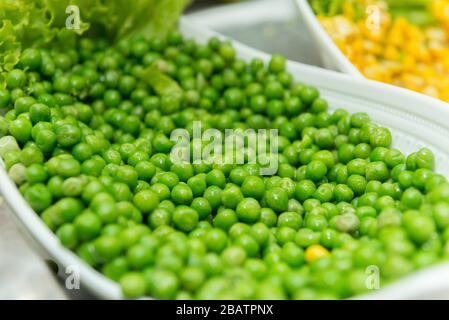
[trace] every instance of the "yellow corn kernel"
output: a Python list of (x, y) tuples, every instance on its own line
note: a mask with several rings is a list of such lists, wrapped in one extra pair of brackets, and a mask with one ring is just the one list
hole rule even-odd
[(355, 17), (355, 12), (353, 4), (352, 4), (349, 2), (345, 2), (343, 5), (343, 12), (344, 16), (351, 20)]
[(330, 253), (327, 249), (320, 245), (316, 244), (312, 245), (306, 249), (305, 254), (305, 260), (309, 263), (321, 258), (326, 257), (330, 255)]
[(381, 42), (384, 36), (384, 31), (383, 29), (380, 29), (376, 30), (368, 30), (370, 31), (366, 33), (365, 36), (368, 40), (370, 40), (374, 42)]
[(402, 62), (403, 66), (403, 69), (407, 71), (413, 71), (416, 67), (416, 61), (414, 57), (410, 55), (406, 55), (403, 60)]
[(393, 30), (388, 34), (387, 39), (387, 43), (391, 45), (398, 46), (400, 46), (403, 41), (403, 39), (402, 35), (399, 31)]
[(415, 55), (418, 51), (420, 47), (418, 46), (420, 45), (414, 42), (409, 42), (404, 45), (403, 46), (403, 51), (411, 55)]
[(441, 20), (445, 20), (449, 19), (449, 5), (448, 1), (444, 0), (434, 0), (431, 7), (433, 15), (438, 19)]
[(371, 54), (366, 54), (364, 57), (364, 62), (367, 67), (370, 66), (375, 66), (377, 63), (377, 59), (375, 55)]
[(422, 89), (424, 90), (422, 92), (425, 94), (435, 98), (439, 98), (439, 93), (437, 89), (433, 86), (428, 86)]
[(399, 52), (395, 46), (390, 45), (386, 47), (384, 51), (384, 58), (390, 60), (398, 60), (400, 56)]
[(449, 101), (449, 88), (445, 89), (447, 90), (442, 90), (440, 94), (440, 99), (444, 101)]
[(346, 47), (346, 42), (344, 38), (336, 37), (333, 38), (334, 42), (339, 49), (342, 50)]
[(423, 87), (424, 83), (424, 80), (420, 77), (413, 74), (407, 73), (406, 73), (401, 76), (401, 78), (402, 82), (405, 87), (416, 91), (420, 91), (418, 90)]
[(365, 68), (364, 67), (363, 73), (365, 76), (369, 78), (374, 80), (383, 82), (387, 82), (386, 80), (387, 76), (386, 75), (386, 71), (382, 69), (382, 67), (378, 65), (374, 66), (372, 66)]
[(441, 61), (443, 69), (448, 70), (449, 70), (449, 55), (444, 55), (446, 56), (442, 57), (440, 61)]
[(353, 43), (352, 47), (354, 51), (359, 53), (364, 51), (364, 49), (363, 40), (359, 39), (358, 39)]

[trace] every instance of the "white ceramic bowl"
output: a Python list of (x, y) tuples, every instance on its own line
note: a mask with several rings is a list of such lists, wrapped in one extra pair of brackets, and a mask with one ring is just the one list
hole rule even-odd
[(320, 24), (315, 15), (307, 0), (294, 0), (296, 3), (299, 10), (299, 14), (302, 20), (303, 20), (310, 35), (314, 40), (317, 45), (319, 53), (325, 67), (334, 70), (343, 72), (354, 76), (363, 77), (361, 73), (341, 51), (335, 44), (334, 42), (328, 34)]
[[(328, 100), (331, 108), (343, 107), (352, 112), (367, 111), (375, 121), (392, 129), (395, 146), (407, 153), (414, 151), (423, 146), (427, 146), (435, 152), (438, 164), (437, 170), (449, 177), (449, 110), (443, 102), (395, 87), (330, 71), (293, 62), (288, 62), (287, 67), (297, 80), (318, 87), (323, 97)], [(15, 216), (22, 230), (39, 249), (43, 256), (51, 258), (60, 266), (61, 276), (65, 275), (64, 270), (71, 266), (79, 270), (82, 289), (87, 289), (98, 298), (113, 299), (122, 297), (119, 286), (86, 264), (72, 252), (61, 245), (56, 237), (33, 211), (21, 195), (13, 182), (9, 179), (5, 170), (0, 168), (0, 190)], [(394, 284), (360, 298), (404, 299), (415, 298), (443, 297), (441, 292), (449, 293), (449, 264), (442, 264), (437, 266), (415, 273), (400, 280)], [(200, 42), (204, 42), (211, 36), (216, 34), (198, 27), (187, 19), (183, 18), (179, 27), (186, 37), (194, 38)], [(268, 60), (268, 55), (238, 43), (234, 42), (235, 49), (240, 57), (247, 60), (257, 57)]]

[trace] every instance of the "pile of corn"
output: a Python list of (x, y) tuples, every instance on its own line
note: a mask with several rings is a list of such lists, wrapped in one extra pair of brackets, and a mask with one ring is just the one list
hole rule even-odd
[(368, 78), (400, 86), (444, 100), (449, 102), (449, 0), (434, 0), (432, 4), (432, 13), (437, 21), (437, 25), (421, 28), (409, 22), (403, 17), (392, 18), (384, 1), (367, 2), (365, 19), (355, 19), (352, 5), (343, 6), (342, 14), (330, 17), (320, 16), (318, 17), (322, 25), (342, 51), (359, 70)]

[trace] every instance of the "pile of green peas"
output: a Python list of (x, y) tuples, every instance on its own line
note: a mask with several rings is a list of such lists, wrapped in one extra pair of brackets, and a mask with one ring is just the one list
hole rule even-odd
[[(406, 156), (391, 146), (391, 131), (372, 122), (366, 113), (350, 114), (341, 108), (331, 112), (316, 88), (294, 81), (282, 56), (274, 55), (268, 64), (257, 58), (249, 62), (238, 59), (232, 45), (213, 37), (205, 44), (199, 44), (175, 31), (164, 38), (136, 38), (123, 40), (114, 47), (102, 39), (81, 38), (75, 48), (62, 51), (47, 49), (25, 49), (15, 69), (2, 75), (3, 84), (0, 88), (0, 154), (6, 169), (29, 204), (66, 247), (76, 252), (85, 262), (121, 285), (125, 297), (151, 296), (162, 299), (340, 299), (369, 292), (367, 268), (377, 267), (381, 287), (415, 270), (440, 262), (449, 257), (449, 185), (444, 177), (434, 172), (435, 160), (431, 151), (425, 148)], [(272, 176), (261, 176), (259, 164), (171, 163), (170, 154), (173, 144), (169, 135), (177, 128), (192, 129), (192, 123), (199, 120), (205, 128), (232, 129), (278, 128), (278, 172)], [(146, 68), (156, 64), (165, 77), (176, 82), (182, 92), (181, 98), (161, 94), (142, 77)]]

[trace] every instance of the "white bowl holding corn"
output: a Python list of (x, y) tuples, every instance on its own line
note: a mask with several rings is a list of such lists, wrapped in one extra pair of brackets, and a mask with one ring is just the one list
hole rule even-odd
[(449, 10), (449, 2), (445, 0), (432, 1), (427, 10), (420, 13), (426, 14), (435, 21), (430, 24), (416, 25), (401, 15), (397, 16), (393, 12), (394, 8), (388, 8), (387, 0), (371, 1), (361, 1), (362, 17), (351, 13), (350, 2), (346, 2), (343, 6), (343, 12), (336, 15), (327, 16), (315, 15), (309, 0), (295, 0), (301, 17), (305, 24), (311, 36), (319, 48), (323, 64), (328, 68), (357, 76), (364, 76), (371, 79), (407, 88), (449, 102), (449, 18), (443, 14)]

